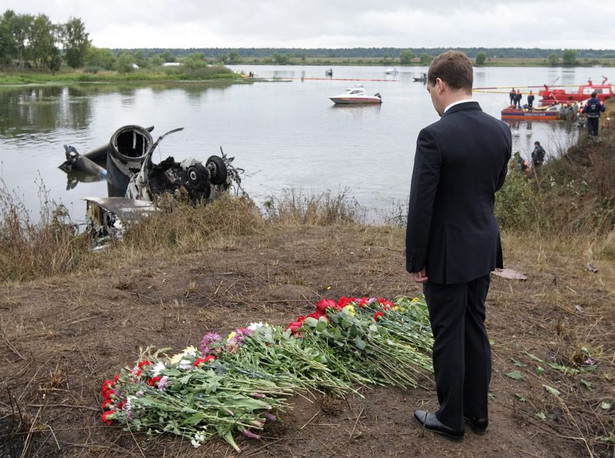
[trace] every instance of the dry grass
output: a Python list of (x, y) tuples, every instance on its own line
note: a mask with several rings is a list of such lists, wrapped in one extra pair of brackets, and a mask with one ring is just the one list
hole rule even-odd
[(56, 204), (48, 199), (43, 188), (41, 200), (46, 203), (38, 221), (33, 221), (24, 205), (7, 191), (4, 183), (0, 182), (0, 255), (0, 281), (5, 280), (22, 281), (44, 276), (52, 276), (70, 272), (78, 268), (83, 260), (89, 256), (89, 245), (86, 237), (77, 236), (74, 226), (70, 224), (65, 207)]
[(272, 223), (280, 225), (329, 225), (361, 223), (365, 218), (365, 212), (353, 198), (349, 197), (345, 191), (335, 194), (326, 191), (320, 195), (305, 195), (299, 190), (286, 190), (278, 202), (272, 197), (265, 205), (266, 215)]

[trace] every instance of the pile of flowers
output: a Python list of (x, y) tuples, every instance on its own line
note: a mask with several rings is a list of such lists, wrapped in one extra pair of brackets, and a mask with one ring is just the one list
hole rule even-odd
[(275, 420), (277, 413), (288, 408), (287, 398), (299, 390), (316, 390), (342, 396), (362, 385), (375, 384), (402, 387), (417, 387), (419, 377), (428, 375), (432, 370), (430, 354), (433, 343), (424, 297), (409, 298), (402, 295), (392, 302), (379, 298), (341, 297), (338, 302), (324, 298), (316, 304), (316, 310), (306, 316), (301, 316), (285, 327), (259, 323), (236, 329), (225, 338), (214, 332), (204, 335), (198, 349), (190, 346), (180, 353), (170, 357), (162, 350), (147, 349), (134, 367), (122, 369), (113, 379), (103, 383), (103, 421), (109, 424), (118, 424), (132, 430), (146, 430), (149, 434), (169, 432), (189, 439), (196, 448), (212, 437), (221, 437), (239, 451), (233, 435), (236, 431), (254, 439), (269, 420)]

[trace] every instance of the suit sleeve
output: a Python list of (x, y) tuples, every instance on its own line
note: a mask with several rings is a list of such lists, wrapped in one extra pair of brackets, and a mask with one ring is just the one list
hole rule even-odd
[(500, 172), (496, 186), (496, 191), (500, 190), (504, 183), (508, 170), (509, 162), (511, 157), (512, 149), (512, 138), (510, 129), (507, 126), (504, 131), (506, 136), (506, 148), (507, 146), (506, 155), (506, 160), (503, 167)]
[(425, 267), (428, 248), (430, 230), (433, 213), (433, 207), (438, 186), (442, 161), (441, 153), (434, 135), (424, 128), (418, 135), (411, 186), (406, 235), (406, 268), (408, 272), (418, 272)]

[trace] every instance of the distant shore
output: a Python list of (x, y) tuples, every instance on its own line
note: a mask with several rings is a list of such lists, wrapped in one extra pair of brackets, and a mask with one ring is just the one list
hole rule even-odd
[[(161, 68), (138, 69), (128, 73), (122, 73), (114, 71), (87, 72), (81, 69), (76, 70), (68, 69), (53, 73), (45, 70), (0, 71), (0, 86), (48, 84), (113, 83), (141, 84), (146, 83), (226, 83), (251, 82), (256, 80), (246, 75), (230, 71), (227, 67), (219, 66), (220, 71), (208, 71), (206, 75), (201, 74), (193, 75)], [(380, 66), (393, 67), (418, 66), (427, 68), (429, 63), (421, 63), (417, 58), (409, 64), (401, 64), (399, 59), (375, 58), (290, 58), (283, 64), (278, 63), (269, 58), (244, 58), (232, 65), (239, 66), (280, 65), (327, 66), (331, 67), (340, 66)], [(552, 67), (545, 58), (488, 58), (484, 65), (475, 67)], [(564, 68), (589, 67), (603, 67), (608, 68), (615, 67), (615, 58), (599, 58), (600, 64), (596, 64), (596, 59), (582, 59), (576, 66)]]

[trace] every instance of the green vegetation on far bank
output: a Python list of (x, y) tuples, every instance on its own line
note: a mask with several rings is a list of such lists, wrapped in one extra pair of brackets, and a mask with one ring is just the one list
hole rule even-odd
[(247, 80), (239, 74), (221, 65), (205, 66), (197, 69), (181, 68), (147, 69), (142, 70), (138, 69), (127, 73), (110, 70), (91, 72), (86, 72), (82, 70), (73, 70), (67, 69), (55, 73), (26, 71), (20, 71), (0, 72), (0, 85), (51, 84), (102, 83), (143, 83), (176, 82), (232, 81), (234, 82)]

